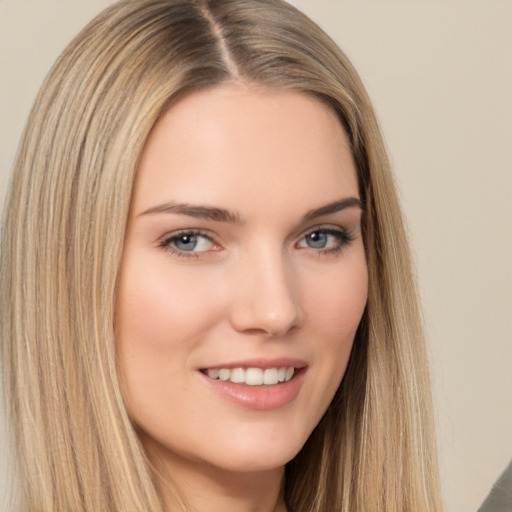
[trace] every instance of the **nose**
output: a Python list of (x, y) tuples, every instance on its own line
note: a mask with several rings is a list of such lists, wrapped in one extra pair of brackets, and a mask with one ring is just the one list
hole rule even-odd
[(302, 326), (304, 316), (298, 291), (298, 282), (291, 265), (280, 252), (274, 255), (266, 254), (252, 257), (235, 272), (235, 290), (231, 310), (231, 322), (236, 331), (250, 333), (262, 333), (268, 336), (278, 337), (286, 334), (293, 329)]

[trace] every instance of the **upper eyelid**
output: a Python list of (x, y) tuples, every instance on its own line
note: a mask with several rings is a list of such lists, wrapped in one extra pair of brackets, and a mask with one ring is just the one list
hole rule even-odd
[(338, 234), (341, 236), (352, 238), (353, 234), (352, 230), (344, 228), (337, 226), (327, 226), (319, 226), (311, 228), (305, 231), (298, 237), (298, 241), (302, 240), (309, 235), (316, 232), (322, 232), (329, 235), (334, 235)]
[(204, 232), (204, 230), (196, 229), (188, 229), (180, 229), (169, 233), (161, 237), (157, 241), (157, 247), (167, 252), (173, 253), (177, 257), (185, 257), (191, 259), (197, 259), (201, 257), (202, 253), (209, 252), (211, 250), (199, 251), (194, 250), (188, 251), (180, 249), (174, 245), (173, 241), (180, 238), (180, 236), (189, 235), (196, 237), (204, 237), (214, 246), (221, 246), (211, 235)]
[(165, 242), (177, 237), (185, 235), (203, 236), (211, 241), (216, 243), (216, 239), (215, 235), (208, 230), (206, 230), (199, 228), (187, 228), (183, 229), (179, 229), (169, 232), (158, 238), (159, 243)]
[(342, 232), (347, 231), (347, 229), (337, 225), (331, 224), (319, 224), (321, 225), (314, 226), (307, 229), (302, 233), (304, 234), (308, 234), (312, 232), (319, 231), (337, 231)]
[[(208, 229), (200, 228), (181, 228), (166, 233), (163, 235), (158, 237), (158, 241), (165, 241), (178, 236), (187, 234), (204, 236), (210, 240), (215, 241), (220, 237), (215, 233)], [(305, 229), (301, 229), (298, 233), (292, 236), (292, 238), (299, 238), (307, 235), (315, 231), (322, 230), (328, 231), (349, 232), (352, 230), (334, 223), (324, 223), (311, 226)]]
[(343, 234), (351, 234), (353, 230), (334, 224), (324, 223), (326, 224), (320, 224), (310, 227), (305, 230), (301, 231), (299, 235), (295, 238), (300, 239), (316, 231), (333, 232), (337, 232)]
[[(223, 247), (226, 245), (217, 234), (207, 229), (201, 228), (180, 228), (165, 234), (157, 239), (156, 244), (163, 247), (170, 244), (173, 238), (188, 234), (196, 236), (202, 236), (208, 239), (213, 244)], [(316, 224), (300, 231), (298, 235), (292, 235), (289, 241), (293, 240), (297, 243), (310, 234), (316, 231), (321, 231), (333, 233), (338, 233), (352, 238), (354, 235), (354, 230), (343, 227), (338, 224), (330, 223), (324, 223)]]

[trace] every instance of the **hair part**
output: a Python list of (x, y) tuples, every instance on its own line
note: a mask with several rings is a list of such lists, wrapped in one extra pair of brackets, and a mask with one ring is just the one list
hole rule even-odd
[(293, 512), (418, 510), (433, 512), (441, 509), (427, 360), (404, 226), (382, 137), (369, 99), (353, 66), (327, 35), (296, 9), (280, 0), (127, 0), (118, 2), (94, 19), (68, 46), (46, 78), (29, 117), (16, 160), (3, 222), (1, 294), (2, 304), (2, 349), (6, 403), (15, 439), (26, 510), (102, 512), (163, 510), (157, 474), (153, 471), (125, 409), (116, 366), (115, 337), (116, 288), (131, 194), (140, 156), (155, 121), (182, 95), (228, 82), (280, 90), (295, 90), (314, 96), (334, 109), (350, 136), (365, 212), (363, 218), (363, 233), (369, 272), (369, 293), (366, 311), (360, 324), (345, 377), (329, 409), (298, 456), (287, 465), (286, 503)]

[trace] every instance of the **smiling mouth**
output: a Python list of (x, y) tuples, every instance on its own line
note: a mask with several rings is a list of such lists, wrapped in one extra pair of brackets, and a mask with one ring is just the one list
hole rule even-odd
[(211, 379), (238, 384), (244, 384), (250, 386), (256, 386), (267, 385), (271, 386), (287, 382), (292, 379), (296, 369), (293, 367), (277, 367), (264, 369), (255, 367), (243, 368), (216, 368), (200, 370)]

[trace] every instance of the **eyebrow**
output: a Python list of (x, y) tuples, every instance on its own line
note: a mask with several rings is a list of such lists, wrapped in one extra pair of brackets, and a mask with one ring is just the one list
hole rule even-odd
[(347, 208), (357, 208), (364, 211), (364, 204), (359, 198), (355, 197), (349, 197), (334, 202), (326, 205), (319, 208), (308, 211), (303, 218), (303, 221), (308, 221), (324, 215), (332, 214)]
[[(185, 215), (191, 217), (205, 219), (233, 224), (239, 224), (242, 222), (239, 214), (235, 212), (219, 207), (196, 205), (185, 203), (168, 202), (150, 208), (138, 215), (140, 216), (158, 214), (163, 213)], [(303, 222), (311, 220), (324, 215), (332, 214), (347, 208), (358, 208), (364, 211), (364, 204), (358, 197), (348, 197), (309, 211), (303, 217)]]
[(223, 208), (197, 205), (192, 205), (185, 203), (179, 203), (169, 202), (149, 208), (149, 209), (141, 213), (140, 216), (162, 213), (167, 213), (184, 215), (196, 218), (199, 218), (211, 220), (219, 222), (224, 222), (233, 224), (237, 224), (241, 223), (240, 216), (236, 213)]

